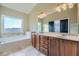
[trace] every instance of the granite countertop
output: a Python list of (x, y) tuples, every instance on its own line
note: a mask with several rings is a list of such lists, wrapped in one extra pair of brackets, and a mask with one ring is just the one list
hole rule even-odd
[(50, 33), (36, 33), (39, 35), (47, 36), (59, 38), (67, 40), (78, 41), (79, 41), (79, 39), (78, 35), (73, 35), (65, 33), (54, 33), (48, 32)]

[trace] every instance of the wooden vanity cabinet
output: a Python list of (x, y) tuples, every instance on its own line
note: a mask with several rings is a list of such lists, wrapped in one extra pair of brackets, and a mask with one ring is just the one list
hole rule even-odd
[(49, 38), (49, 44), (50, 42), (49, 47), (49, 55), (52, 56), (59, 56), (59, 49), (60, 51), (59, 43), (60, 43), (58, 38), (50, 37)]
[(74, 41), (67, 40), (63, 39), (65, 40), (60, 40), (60, 55), (63, 56), (76, 56), (77, 54), (77, 43)]
[(79, 56), (79, 42), (75, 41), (68, 40), (66, 39), (62, 39), (53, 37), (49, 37), (49, 42), (50, 40), (49, 44), (50, 42), (49, 49), (49, 55), (52, 56)]
[(49, 54), (49, 37), (48, 36), (44, 36), (40, 35), (39, 46), (39, 48), (40, 52), (41, 52), (46, 55), (48, 56)]
[(40, 51), (42, 53), (47, 56), (79, 56), (79, 42), (65, 39), (53, 37), (41, 35), (38, 35), (34, 33), (32, 35), (32, 43), (33, 47)]

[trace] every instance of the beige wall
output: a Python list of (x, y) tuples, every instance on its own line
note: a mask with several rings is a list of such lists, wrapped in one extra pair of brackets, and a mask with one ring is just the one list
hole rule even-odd
[(36, 12), (35, 14), (33, 11), (31, 15), (30, 13), (29, 20), (29, 28), (31, 32), (37, 32), (37, 24), (38, 20)]
[[(24, 13), (20, 12), (19, 12), (15, 10), (4, 7), (0, 6), (0, 15), (5, 15), (9, 16), (22, 17), (23, 19), (23, 24), (24, 32), (28, 31), (28, 27), (29, 28), (28, 26), (29, 22), (28, 24), (29, 20), (28, 22), (29, 17), (30, 16)], [(0, 27), (0, 33), (1, 31), (1, 26)], [(1, 21), (1, 17), (0, 20)], [(0, 24), (1, 25), (1, 23)]]
[[(77, 34), (78, 33), (78, 29), (77, 18), (77, 5), (72, 9), (70, 9), (66, 11), (59, 13), (55, 12), (57, 13), (52, 14), (52, 15), (47, 17), (46, 19), (45, 17), (45, 21), (49, 20), (53, 19), (51, 20), (56, 20), (65, 18), (69, 18), (71, 26), (70, 24), (70, 33), (71, 33), (75, 34), (73, 33)], [(53, 7), (54, 9), (57, 5), (55, 3), (56, 6), (53, 6), (54, 4), (39, 4), (31, 11), (30, 16), (30, 30), (33, 31), (37, 31), (37, 27), (38, 17), (37, 17), (40, 12), (51, 10)]]

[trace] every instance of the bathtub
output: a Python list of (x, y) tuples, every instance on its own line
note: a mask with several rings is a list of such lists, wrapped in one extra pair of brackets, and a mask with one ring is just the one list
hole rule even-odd
[(25, 34), (15, 35), (8, 36), (4, 36), (0, 38), (0, 44), (2, 44), (14, 42), (26, 39), (27, 41), (27, 39), (31, 39), (31, 32), (26, 32)]
[(26, 39), (24, 40), (31, 39), (31, 36), (23, 35), (18, 35), (16, 36), (4, 37), (0, 38), (0, 44), (4, 44), (14, 42), (22, 40)]
[(29, 35), (20, 35), (7, 37), (1, 37), (0, 40), (0, 56), (3, 56), (8, 55), (15, 52), (25, 48), (29, 46), (31, 46), (31, 35), (27, 34)]

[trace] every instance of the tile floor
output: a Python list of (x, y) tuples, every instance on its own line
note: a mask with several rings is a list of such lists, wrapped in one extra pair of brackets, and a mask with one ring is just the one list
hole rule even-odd
[(28, 47), (22, 50), (15, 53), (10, 54), (7, 56), (46, 56), (31, 46)]

